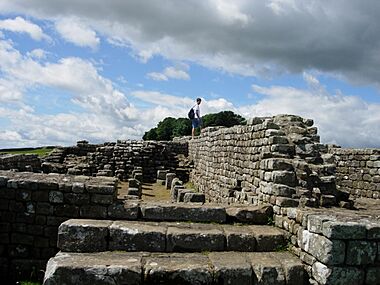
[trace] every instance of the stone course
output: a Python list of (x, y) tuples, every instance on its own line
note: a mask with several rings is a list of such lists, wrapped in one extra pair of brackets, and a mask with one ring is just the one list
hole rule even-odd
[(337, 167), (336, 170), (337, 183), (341, 190), (347, 192), (354, 197), (364, 197), (376, 199), (380, 199), (380, 149), (353, 149), (333, 148), (329, 148), (329, 153), (334, 154)]

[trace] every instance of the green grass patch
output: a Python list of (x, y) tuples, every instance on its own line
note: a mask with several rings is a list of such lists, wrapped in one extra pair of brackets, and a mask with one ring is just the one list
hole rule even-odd
[(41, 285), (41, 283), (40, 282), (26, 281), (22, 281), (18, 284), (23, 285)]
[(29, 149), (16, 149), (10, 150), (0, 151), (0, 154), (35, 154), (41, 157), (44, 156), (48, 155), (53, 149), (53, 147), (41, 147), (43, 148)]

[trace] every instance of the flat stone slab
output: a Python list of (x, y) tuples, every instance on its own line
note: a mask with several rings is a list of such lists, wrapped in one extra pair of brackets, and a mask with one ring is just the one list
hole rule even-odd
[(210, 251), (221, 251), (225, 249), (225, 238), (224, 233), (219, 225), (205, 224), (183, 223), (168, 223), (167, 237), (167, 241), (166, 243), (168, 252), (177, 252)]
[(167, 228), (165, 224), (150, 222), (140, 222), (118, 221), (114, 221), (109, 227), (109, 250), (141, 251), (160, 252), (164, 252), (166, 248), (166, 236)]
[(61, 252), (47, 262), (43, 285), (72, 284), (94, 285), (113, 284), (142, 284), (141, 276), (142, 272), (141, 262), (143, 254), (141, 253), (104, 252), (98, 253), (63, 253)]
[(49, 260), (45, 273), (44, 285), (71, 284), (99, 285), (104, 284), (235, 284), (266, 284), (283, 285), (287, 284), (298, 285), (308, 284), (304, 279), (304, 269), (301, 262), (293, 254), (286, 252), (263, 253), (229, 252), (194, 253), (183, 253), (113, 252), (87, 253), (60, 253)]
[(205, 222), (209, 222), (222, 223), (226, 222), (226, 211), (224, 207), (216, 205), (203, 205), (189, 204), (167, 203), (141, 203), (140, 206), (142, 218), (146, 220), (175, 221), (182, 221)]
[(112, 221), (100, 220), (74, 219), (70, 219), (61, 224), (58, 229), (58, 236), (57, 245), (61, 250), (71, 252), (90, 252), (103, 251), (107, 250), (107, 246), (108, 228), (112, 223)]
[(248, 226), (252, 231), (255, 237), (257, 246), (256, 251), (267, 252), (271, 251), (275, 251), (279, 249), (279, 247), (286, 245), (285, 231), (279, 229), (272, 226), (256, 225), (250, 225), (252, 226)]
[(256, 237), (255, 237), (251, 228), (247, 226), (229, 225), (222, 225), (223, 230), (225, 234), (226, 240), (226, 250), (233, 251), (248, 251), (246, 252), (256, 251), (257, 247)]
[(184, 254), (172, 253), (174, 254), (154, 255), (145, 259), (144, 274), (144, 281), (148, 284), (213, 284), (213, 275), (211, 266), (209, 264), (209, 260), (206, 255), (183, 253)]

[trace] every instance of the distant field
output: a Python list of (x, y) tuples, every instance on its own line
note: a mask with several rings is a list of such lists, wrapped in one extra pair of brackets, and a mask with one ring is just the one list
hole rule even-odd
[(54, 148), (55, 147), (42, 147), (42, 148), (24, 149), (12, 149), (0, 150), (0, 154), (36, 154), (39, 156), (44, 156), (50, 153)]

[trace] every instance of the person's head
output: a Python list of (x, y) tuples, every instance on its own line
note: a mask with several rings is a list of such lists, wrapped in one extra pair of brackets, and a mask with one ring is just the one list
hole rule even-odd
[(196, 101), (197, 104), (199, 105), (201, 102), (201, 98), (197, 98)]

